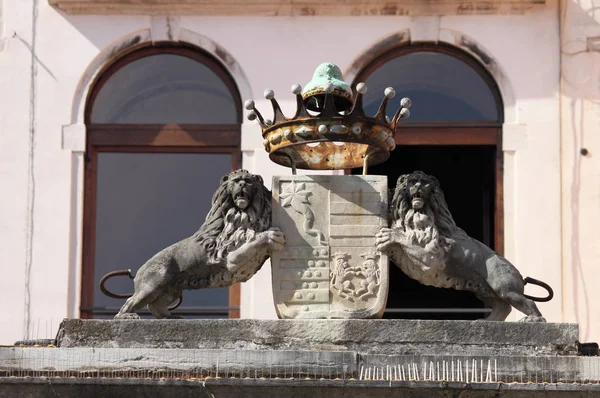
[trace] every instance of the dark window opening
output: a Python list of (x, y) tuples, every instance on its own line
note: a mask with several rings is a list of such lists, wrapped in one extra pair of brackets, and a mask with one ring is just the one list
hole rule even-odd
[[(436, 176), (444, 193), (449, 208), (457, 225), (472, 237), (494, 248), (494, 226), (495, 170), (495, 146), (399, 146), (394, 151), (390, 159), (385, 163), (369, 168), (369, 174), (387, 175), (389, 188), (394, 190), (398, 176), (417, 170)], [(385, 318), (426, 319), (479, 319), (487, 313), (481, 311), (483, 304), (470, 292), (424, 286), (403, 274), (395, 264), (390, 263), (390, 287)], [(363, 170), (355, 169), (359, 174)]]

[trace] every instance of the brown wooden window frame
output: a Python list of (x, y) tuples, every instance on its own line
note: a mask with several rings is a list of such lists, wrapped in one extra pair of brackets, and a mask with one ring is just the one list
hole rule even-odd
[(494, 121), (457, 121), (413, 122), (409, 119), (400, 123), (395, 132), (395, 145), (484, 145), (495, 146), (496, 157), (495, 164), (494, 238), (495, 251), (502, 255), (504, 251), (503, 172), (502, 127), (504, 119), (504, 106), (499, 87), (493, 77), (478, 60), (456, 47), (442, 43), (419, 43), (410, 45), (404, 44), (385, 52), (374, 59), (362, 69), (354, 78), (353, 87), (360, 82), (364, 82), (375, 71), (390, 60), (409, 54), (417, 52), (436, 52), (451, 56), (464, 62), (480, 75), (487, 84), (494, 97), (497, 108), (498, 119)]
[[(168, 43), (156, 43), (150, 46), (139, 47), (122, 55), (102, 71), (95, 82), (86, 102), (85, 119), (87, 133), (85, 164), (82, 265), (82, 278), (80, 312), (80, 318), (90, 318), (95, 314), (102, 314), (102, 310), (94, 308), (94, 267), (96, 228), (97, 174), (98, 154), (102, 152), (141, 153), (231, 153), (231, 170), (238, 169), (241, 165), (241, 125), (243, 117), (240, 94), (233, 78), (218, 61), (198, 48), (190, 46), (174, 46)], [(159, 54), (172, 54), (187, 57), (201, 63), (212, 70), (226, 85), (237, 104), (236, 124), (91, 124), (91, 114), (95, 100), (100, 90), (113, 74), (128, 64), (145, 57)], [(240, 318), (240, 283), (229, 287), (229, 305), (226, 310), (230, 318)], [(207, 315), (212, 313), (216, 308), (202, 307), (197, 310)]]

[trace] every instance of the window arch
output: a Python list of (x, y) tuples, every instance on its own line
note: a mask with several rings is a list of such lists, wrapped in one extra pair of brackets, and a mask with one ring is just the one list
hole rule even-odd
[[(369, 168), (370, 173), (388, 175), (388, 185), (393, 188), (399, 175), (419, 169), (438, 178), (455, 221), (472, 236), (502, 253), (503, 247), (503, 223), (502, 124), (504, 120), (504, 107), (500, 91), (494, 79), (479, 61), (457, 48), (443, 43), (422, 43), (415, 45), (405, 45), (390, 50), (367, 64), (358, 74), (353, 83), (365, 82), (368, 88), (363, 100), (367, 114), (375, 114), (380, 104), (384, 89), (389, 86), (394, 87), (398, 95), (388, 103), (388, 116), (392, 117), (402, 97), (408, 97), (412, 99), (411, 117), (398, 124), (395, 134), (396, 148), (386, 163)], [(449, 319), (480, 318), (486, 310), (474, 296), (460, 292), (423, 286), (402, 274), (397, 267), (390, 267), (390, 292), (385, 317)]]
[[(497, 124), (503, 122), (503, 108), (500, 94), (495, 82), (478, 62), (463, 54), (444, 46), (438, 46), (434, 49), (427, 46), (410, 47), (390, 52), (367, 67), (361, 74), (370, 90), (365, 96), (365, 108), (368, 113), (376, 113), (380, 100), (380, 94), (388, 86), (394, 87), (401, 95), (393, 100), (399, 104), (401, 97), (410, 97), (414, 103), (422, 104), (412, 109), (410, 123), (437, 122), (453, 123), (468, 122), (472, 124), (479, 122), (483, 125)], [(391, 117), (395, 109), (392, 102), (389, 112)]]
[(361, 70), (354, 80), (355, 84), (362, 81), (366, 82), (369, 89), (364, 99), (367, 113), (375, 113), (380, 102), (381, 94), (386, 87), (391, 86), (395, 88), (398, 96), (390, 101), (388, 108), (391, 117), (402, 97), (408, 97), (421, 106), (411, 109), (411, 117), (407, 122), (400, 125), (432, 124), (439, 123), (458, 125), (500, 126), (504, 120), (504, 108), (500, 91), (493, 77), (477, 60), (457, 48), (444, 44), (427, 44), (403, 46), (390, 50), (374, 60)]
[(137, 51), (111, 65), (102, 75), (88, 101), (86, 120), (93, 124), (105, 123), (122, 124), (240, 124), (241, 120), (239, 94), (233, 80), (216, 60), (194, 49), (165, 47), (167, 48), (148, 48)]
[[(81, 310), (81, 317), (112, 317), (124, 301), (103, 296), (98, 287), (99, 279), (108, 272), (121, 269), (131, 269), (135, 273), (152, 255), (173, 243), (191, 235), (200, 227), (210, 207), (212, 194), (217, 187), (221, 176), (240, 166), (240, 137), (242, 112), (240, 95), (233, 79), (218, 61), (197, 48), (158, 43), (151, 47), (139, 48), (120, 57), (105, 69), (94, 82), (86, 103), (87, 147), (85, 171), (84, 234)], [(185, 292), (183, 305), (176, 311), (184, 315), (207, 317), (239, 317), (239, 285), (230, 288), (210, 289)], [(127, 278), (109, 280), (109, 290), (123, 293), (132, 291), (134, 284)]]

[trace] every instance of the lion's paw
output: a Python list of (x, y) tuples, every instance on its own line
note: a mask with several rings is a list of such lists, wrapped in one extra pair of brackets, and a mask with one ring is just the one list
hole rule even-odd
[(388, 251), (391, 246), (399, 241), (398, 233), (392, 229), (388, 228), (383, 228), (375, 235), (376, 239), (375, 243), (377, 250), (382, 251)]
[(124, 314), (119, 314), (115, 315), (114, 319), (141, 319), (141, 318), (138, 314), (134, 313), (122, 313)]
[(282, 251), (285, 243), (285, 236), (283, 232), (279, 228), (273, 227), (266, 231), (265, 232), (266, 243), (270, 246), (273, 251)]
[(529, 323), (534, 322), (547, 322), (545, 318), (541, 316), (527, 316), (519, 320), (519, 322)]

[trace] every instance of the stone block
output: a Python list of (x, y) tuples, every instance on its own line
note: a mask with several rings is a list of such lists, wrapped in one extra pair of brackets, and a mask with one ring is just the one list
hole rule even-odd
[(201, 320), (85, 320), (76, 319), (62, 321), (57, 338), (57, 346), (63, 347), (228, 349), (236, 350), (286, 350), (353, 351), (359, 354), (410, 355), (485, 355), (550, 356), (577, 355), (578, 325), (572, 324), (469, 321), (332, 319), (328, 320), (263, 320), (241, 319)]

